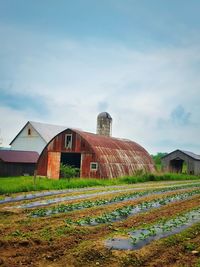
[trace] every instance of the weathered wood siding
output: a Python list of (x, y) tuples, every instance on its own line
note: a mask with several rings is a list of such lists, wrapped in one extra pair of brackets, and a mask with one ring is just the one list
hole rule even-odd
[(185, 162), (187, 166), (187, 172), (188, 174), (192, 174), (199, 175), (200, 173), (200, 161), (198, 160), (196, 160), (189, 156), (178, 150), (175, 151), (169, 154), (163, 158), (161, 160), (163, 170), (167, 172), (175, 172), (175, 168), (173, 168), (173, 162), (177, 160), (181, 160)]
[(36, 169), (36, 164), (28, 163), (9, 163), (0, 161), (0, 177), (18, 176), (23, 176), (24, 174), (33, 175), (34, 173), (35, 167)]

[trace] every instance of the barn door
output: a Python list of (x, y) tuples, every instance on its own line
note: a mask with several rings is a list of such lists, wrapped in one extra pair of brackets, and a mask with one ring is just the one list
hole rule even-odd
[(47, 173), (47, 177), (50, 178), (55, 179), (59, 179), (60, 173), (60, 161), (61, 153), (59, 152), (48, 152), (48, 158)]

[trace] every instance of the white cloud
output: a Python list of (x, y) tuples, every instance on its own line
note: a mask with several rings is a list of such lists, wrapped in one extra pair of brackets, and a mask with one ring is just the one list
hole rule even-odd
[[(194, 149), (200, 129), (199, 118), (200, 109), (198, 104), (200, 79), (197, 74), (199, 70), (200, 50), (198, 45), (191, 44), (184, 47), (170, 47), (163, 49), (137, 51), (134, 47), (126, 47), (121, 44), (112, 43), (100, 40), (86, 40), (82, 41), (63, 39), (55, 39), (49, 36), (34, 35), (14, 29), (4, 30), (1, 27), (0, 32), (6, 40), (0, 44), (0, 59), (4, 58), (4, 65), (0, 64), (0, 69), (4, 69), (0, 78), (0, 88), (8, 89), (11, 94), (23, 93), (44, 98), (51, 113), (39, 116), (35, 114), (26, 114), (7, 107), (1, 108), (1, 127), (6, 135), (5, 140), (12, 139), (20, 125), (26, 120), (41, 120), (52, 123), (76, 127), (95, 132), (96, 128), (96, 118), (100, 106), (105, 106), (113, 118), (113, 135), (132, 139), (144, 145), (151, 152), (176, 150), (175, 143), (189, 146), (184, 148), (199, 153)], [(190, 115), (191, 124), (175, 126), (170, 120), (171, 112), (180, 104)], [(2, 115), (7, 114), (8, 120)], [(160, 121), (164, 122), (161, 128)]]

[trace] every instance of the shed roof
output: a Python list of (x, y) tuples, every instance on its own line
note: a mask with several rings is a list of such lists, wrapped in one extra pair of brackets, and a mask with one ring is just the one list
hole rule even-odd
[(195, 153), (189, 151), (179, 150), (182, 152), (194, 159), (199, 160), (200, 160), (200, 155), (195, 154)]
[(200, 160), (200, 155), (198, 155), (192, 152), (178, 149), (174, 151), (173, 151), (168, 154), (162, 157), (164, 158), (174, 153), (175, 152), (179, 151), (192, 158), (196, 160)]
[(5, 162), (16, 163), (36, 163), (39, 157), (39, 154), (36, 152), (30, 151), (26, 151), (8, 150), (0, 150), (0, 160), (1, 160)]

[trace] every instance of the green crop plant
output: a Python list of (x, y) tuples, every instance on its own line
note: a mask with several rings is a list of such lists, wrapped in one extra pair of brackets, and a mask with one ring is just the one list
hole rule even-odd
[[(117, 209), (111, 212), (105, 213), (102, 215), (92, 218), (93, 222), (98, 223), (107, 223), (116, 220), (121, 220), (128, 217), (131, 214), (135, 214), (144, 210), (146, 211), (155, 207), (160, 207), (169, 203), (171, 203), (180, 199), (182, 200), (192, 196), (200, 193), (200, 190), (193, 190), (192, 192), (182, 193), (177, 194), (165, 197), (164, 197), (160, 199), (149, 201), (145, 201), (137, 205), (136, 206), (132, 205), (125, 206), (121, 208), (117, 208)], [(165, 224), (163, 227), (163, 231), (169, 231), (166, 229), (170, 230), (171, 226)], [(185, 222), (187, 218), (183, 217), (182, 218), (178, 220), (180, 224)], [(83, 224), (88, 224), (84, 219), (82, 220)]]
[(132, 236), (130, 236), (131, 240), (131, 242), (134, 246), (137, 242), (138, 240), (136, 237)]

